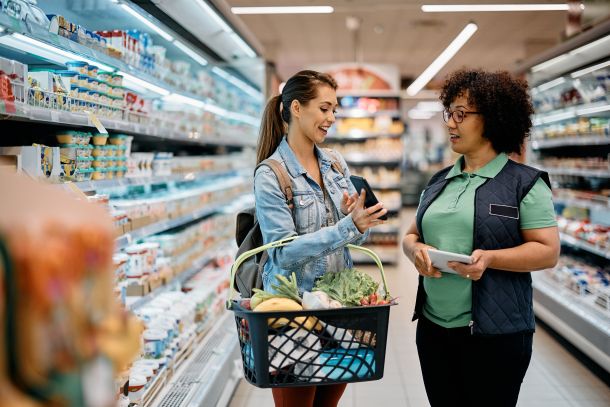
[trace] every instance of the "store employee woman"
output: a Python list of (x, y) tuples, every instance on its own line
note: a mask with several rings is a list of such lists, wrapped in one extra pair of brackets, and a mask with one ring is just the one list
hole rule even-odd
[[(422, 194), (416, 217), (403, 239), (403, 251), (415, 265), (420, 276), (414, 319), (418, 319), (416, 340), (425, 387), (431, 406), (515, 406), (522, 381), (530, 362), (535, 324), (532, 303), (531, 271), (553, 267), (557, 262), (560, 246), (547, 174), (509, 159), (508, 154), (519, 153), (531, 127), (532, 107), (525, 82), (513, 78), (506, 72), (491, 73), (476, 70), (453, 73), (445, 83), (441, 95), (452, 150), (461, 155), (453, 166), (444, 169), (433, 176)], [(442, 273), (432, 266), (427, 252), (429, 248), (472, 255), (474, 264), (449, 263), (458, 274)]]

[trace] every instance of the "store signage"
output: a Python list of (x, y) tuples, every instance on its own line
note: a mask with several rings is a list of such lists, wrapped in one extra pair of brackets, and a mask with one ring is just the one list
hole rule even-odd
[(338, 83), (339, 92), (353, 92), (384, 91), (400, 91), (400, 74), (397, 66), (385, 64), (369, 64), (343, 63), (341, 64), (323, 64), (311, 66), (311, 69), (327, 73), (333, 76)]

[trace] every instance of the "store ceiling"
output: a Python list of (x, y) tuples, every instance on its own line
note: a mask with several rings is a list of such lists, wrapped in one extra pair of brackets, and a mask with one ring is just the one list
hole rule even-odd
[[(231, 6), (308, 5), (332, 5), (336, 11), (332, 14), (304, 15), (242, 15), (238, 16), (265, 48), (264, 52), (267, 60), (275, 62), (280, 78), (285, 79), (297, 71), (312, 64), (332, 62), (359, 62), (393, 64), (398, 66), (403, 77), (414, 79), (424, 70), (470, 21), (476, 22), (480, 28), (473, 37), (436, 77), (437, 81), (451, 71), (463, 66), (476, 67), (492, 70), (513, 68), (516, 62), (540, 52), (558, 43), (562, 37), (566, 22), (566, 12), (453, 13), (423, 13), (420, 8), (422, 4), (465, 3), (461, 1), (363, 0), (281, 0), (223, 0)], [(607, 1), (587, 1), (584, 18), (586, 22), (610, 14), (610, 6)], [(360, 19), (359, 40), (345, 27), (348, 16)], [(499, 1), (486, 1), (485, 3), (499, 3)]]

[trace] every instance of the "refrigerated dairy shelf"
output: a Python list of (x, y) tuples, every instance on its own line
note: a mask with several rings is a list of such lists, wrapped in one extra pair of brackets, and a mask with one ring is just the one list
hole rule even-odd
[(589, 177), (606, 178), (610, 178), (610, 169), (600, 170), (581, 169), (575, 168), (561, 168), (551, 167), (537, 166), (540, 170), (545, 171), (551, 175), (561, 175), (576, 176)]
[(593, 299), (579, 297), (565, 288), (558, 286), (539, 273), (532, 273), (534, 294), (534, 310), (537, 316), (567, 339), (607, 371), (610, 372), (610, 316), (595, 309), (596, 305), (592, 303)]
[(587, 103), (554, 110), (547, 112), (534, 114), (535, 115), (532, 121), (534, 126), (537, 126), (564, 121), (576, 118), (582, 116), (584, 117), (596, 115), (600, 113), (610, 114), (610, 104), (606, 101), (598, 101), (600, 102)]
[[(0, 45), (6, 45), (14, 48), (18, 45), (11, 33), (22, 35), (41, 43), (40, 47), (47, 48), (46, 53), (54, 56), (64, 52), (90, 61), (100, 68), (109, 68), (118, 70), (122, 74), (128, 74), (168, 94), (173, 94), (189, 98), (200, 105), (206, 111), (257, 127), (260, 119), (242, 113), (229, 111), (219, 106), (216, 101), (175, 88), (171, 85), (128, 64), (123, 61), (53, 33), (35, 24), (29, 24), (11, 17), (4, 13), (0, 13), (0, 26), (9, 33), (0, 37)], [(45, 57), (44, 59), (53, 61), (53, 57)], [(52, 49), (56, 48), (59, 52)]]
[(555, 203), (562, 204), (570, 206), (575, 206), (583, 208), (594, 209), (604, 209), (606, 210), (610, 209), (610, 199), (604, 197), (604, 199), (592, 200), (572, 198), (554, 197), (553, 200)]
[[(256, 146), (256, 138), (244, 138), (242, 134), (223, 134), (222, 138), (203, 136), (174, 129), (177, 123), (146, 116), (152, 123), (148, 124), (136, 123), (102, 117), (98, 118), (106, 129), (118, 132), (186, 142), (197, 144), (206, 145), (251, 146)], [(83, 127), (81, 126), (94, 127), (88, 115), (84, 113), (38, 107), (21, 102), (15, 102), (16, 112), (11, 114), (3, 113), (7, 118), (60, 125)]]
[(606, 249), (598, 247), (592, 244), (564, 233), (560, 233), (561, 242), (569, 245), (576, 248), (582, 249), (610, 260), (610, 251)]
[(552, 139), (532, 140), (531, 145), (534, 150), (550, 148), (554, 148), (568, 146), (587, 146), (606, 145), (610, 144), (610, 136), (590, 135), (592, 136), (581, 136), (563, 137), (559, 137)]
[[(73, 182), (74, 186), (84, 192), (117, 188), (122, 187), (150, 185), (172, 182), (195, 181), (193, 180), (212, 179), (221, 176), (228, 176), (236, 174), (237, 170), (204, 171), (198, 172), (193, 172), (163, 176), (144, 177), (122, 178), (107, 180), (91, 181)], [(66, 183), (62, 186), (66, 186), (70, 183)]]
[[(187, 270), (172, 279), (169, 283), (154, 290), (148, 294), (142, 297), (133, 297), (128, 296), (125, 304), (127, 309), (134, 311), (149, 303), (149, 302), (163, 293), (180, 289), (184, 283), (190, 279), (199, 272), (209, 262), (214, 259), (220, 250), (230, 247), (233, 241), (232, 238), (218, 243), (212, 247), (206, 250), (205, 254), (193, 262), (192, 266)], [(213, 287), (209, 289), (213, 290)]]
[(172, 407), (191, 406), (195, 407), (218, 406), (223, 394), (233, 390), (237, 382), (237, 373), (235, 361), (239, 359), (239, 347), (235, 331), (235, 325), (232, 312), (225, 311), (203, 339), (176, 371), (172, 377), (168, 379), (156, 398), (150, 403), (150, 407)]

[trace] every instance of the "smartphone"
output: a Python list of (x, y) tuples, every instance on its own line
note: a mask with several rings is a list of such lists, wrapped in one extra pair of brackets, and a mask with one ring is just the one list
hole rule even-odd
[[(363, 188), (366, 192), (365, 204), (364, 202), (365, 208), (371, 207), (375, 205), (379, 202), (372, 190), (372, 189), (365, 178), (360, 176), (351, 175), (350, 179), (359, 195)], [(385, 215), (378, 218), (382, 220), (387, 220), (387, 212)]]

